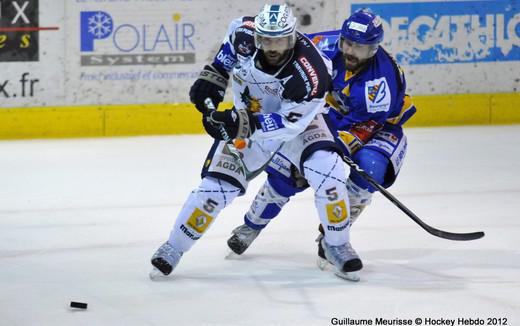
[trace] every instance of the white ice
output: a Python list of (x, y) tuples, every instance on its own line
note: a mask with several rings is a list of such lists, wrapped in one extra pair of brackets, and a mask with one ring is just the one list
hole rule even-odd
[[(456, 232), (485, 231), (487, 236), (478, 241), (456, 242), (433, 237), (421, 229), (409, 218), (378, 193), (352, 230), (352, 242), (365, 264), (359, 284), (336, 278), (331, 271), (320, 271), (315, 264), (318, 219), (314, 209), (312, 191), (307, 191), (295, 197), (240, 259), (229, 260), (226, 242), (231, 230), (243, 222), (242, 218), (265, 175), (251, 183), (247, 196), (239, 198), (221, 214), (202, 239), (183, 258), (170, 279), (153, 283), (148, 277), (150, 256), (168, 236), (176, 215), (190, 190), (199, 183), (199, 171), (211, 141), (208, 136), (186, 136), (61, 140), (0, 141), (0, 325), (331, 325), (332, 318), (358, 320), (379, 318), (507, 318), (507, 325), (520, 325), (520, 126), (408, 129), (409, 149), (401, 175), (390, 191), (426, 222), (438, 228)], [(70, 301), (87, 302), (88, 310), (80, 311), (68, 308)]]

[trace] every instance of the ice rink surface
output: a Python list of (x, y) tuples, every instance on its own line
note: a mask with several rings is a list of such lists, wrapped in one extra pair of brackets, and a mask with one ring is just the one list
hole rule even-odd
[[(507, 325), (520, 326), (520, 126), (408, 129), (409, 149), (400, 177), (390, 191), (426, 222), (438, 228), (456, 232), (485, 231), (487, 236), (478, 241), (456, 242), (430, 236), (380, 194), (352, 228), (352, 242), (365, 264), (359, 284), (341, 280), (328, 271), (321, 271), (315, 266), (318, 217), (314, 208), (312, 192), (308, 190), (294, 198), (240, 259), (224, 259), (228, 252), (226, 241), (232, 229), (243, 222), (242, 217), (265, 176), (261, 176), (252, 182), (247, 195), (239, 198), (219, 216), (207, 233), (182, 259), (169, 280), (158, 282), (149, 281), (150, 258), (158, 246), (167, 239), (177, 213), (192, 188), (198, 185), (200, 168), (211, 141), (208, 136), (186, 136), (59, 140), (0, 141), (0, 325), (332, 325), (332, 319), (371, 320), (374, 326), (376, 318), (424, 318), (442, 319), (480, 318), (507, 318)], [(69, 301), (88, 302), (86, 311), (70, 310)]]

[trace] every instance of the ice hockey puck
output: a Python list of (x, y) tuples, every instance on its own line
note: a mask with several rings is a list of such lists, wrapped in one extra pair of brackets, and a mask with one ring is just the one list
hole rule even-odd
[(87, 309), (87, 303), (77, 302), (71, 301), (70, 303), (70, 307), (73, 308), (83, 309)]

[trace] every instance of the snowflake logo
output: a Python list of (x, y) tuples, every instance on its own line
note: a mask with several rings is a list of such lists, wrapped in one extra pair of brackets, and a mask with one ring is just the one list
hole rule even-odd
[(112, 32), (113, 28), (113, 22), (111, 17), (105, 13), (101, 12), (98, 12), (94, 15), (88, 18), (88, 33), (92, 34), (97, 39), (101, 39), (105, 38)]

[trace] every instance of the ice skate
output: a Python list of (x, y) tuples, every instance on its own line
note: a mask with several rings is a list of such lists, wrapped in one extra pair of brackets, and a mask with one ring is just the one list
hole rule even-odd
[(174, 249), (168, 242), (166, 242), (159, 247), (151, 259), (151, 263), (153, 267), (152, 271), (149, 273), (149, 277), (153, 280), (163, 277), (168, 276), (175, 268), (179, 262), (181, 257), (182, 257), (183, 253), (179, 251)]
[(240, 255), (245, 252), (250, 245), (254, 241), (261, 231), (261, 229), (254, 229), (245, 224), (239, 226), (232, 231), (232, 236), (227, 240), (228, 247), (232, 250), (234, 254)]
[(317, 265), (321, 270), (325, 270), (330, 262), (335, 268), (335, 275), (341, 278), (352, 281), (357, 282), (360, 280), (359, 274), (357, 272), (362, 269), (363, 265), (358, 255), (349, 243), (338, 246), (331, 246), (326, 243), (322, 235), (320, 235), (317, 240), (318, 244), (318, 254)]

